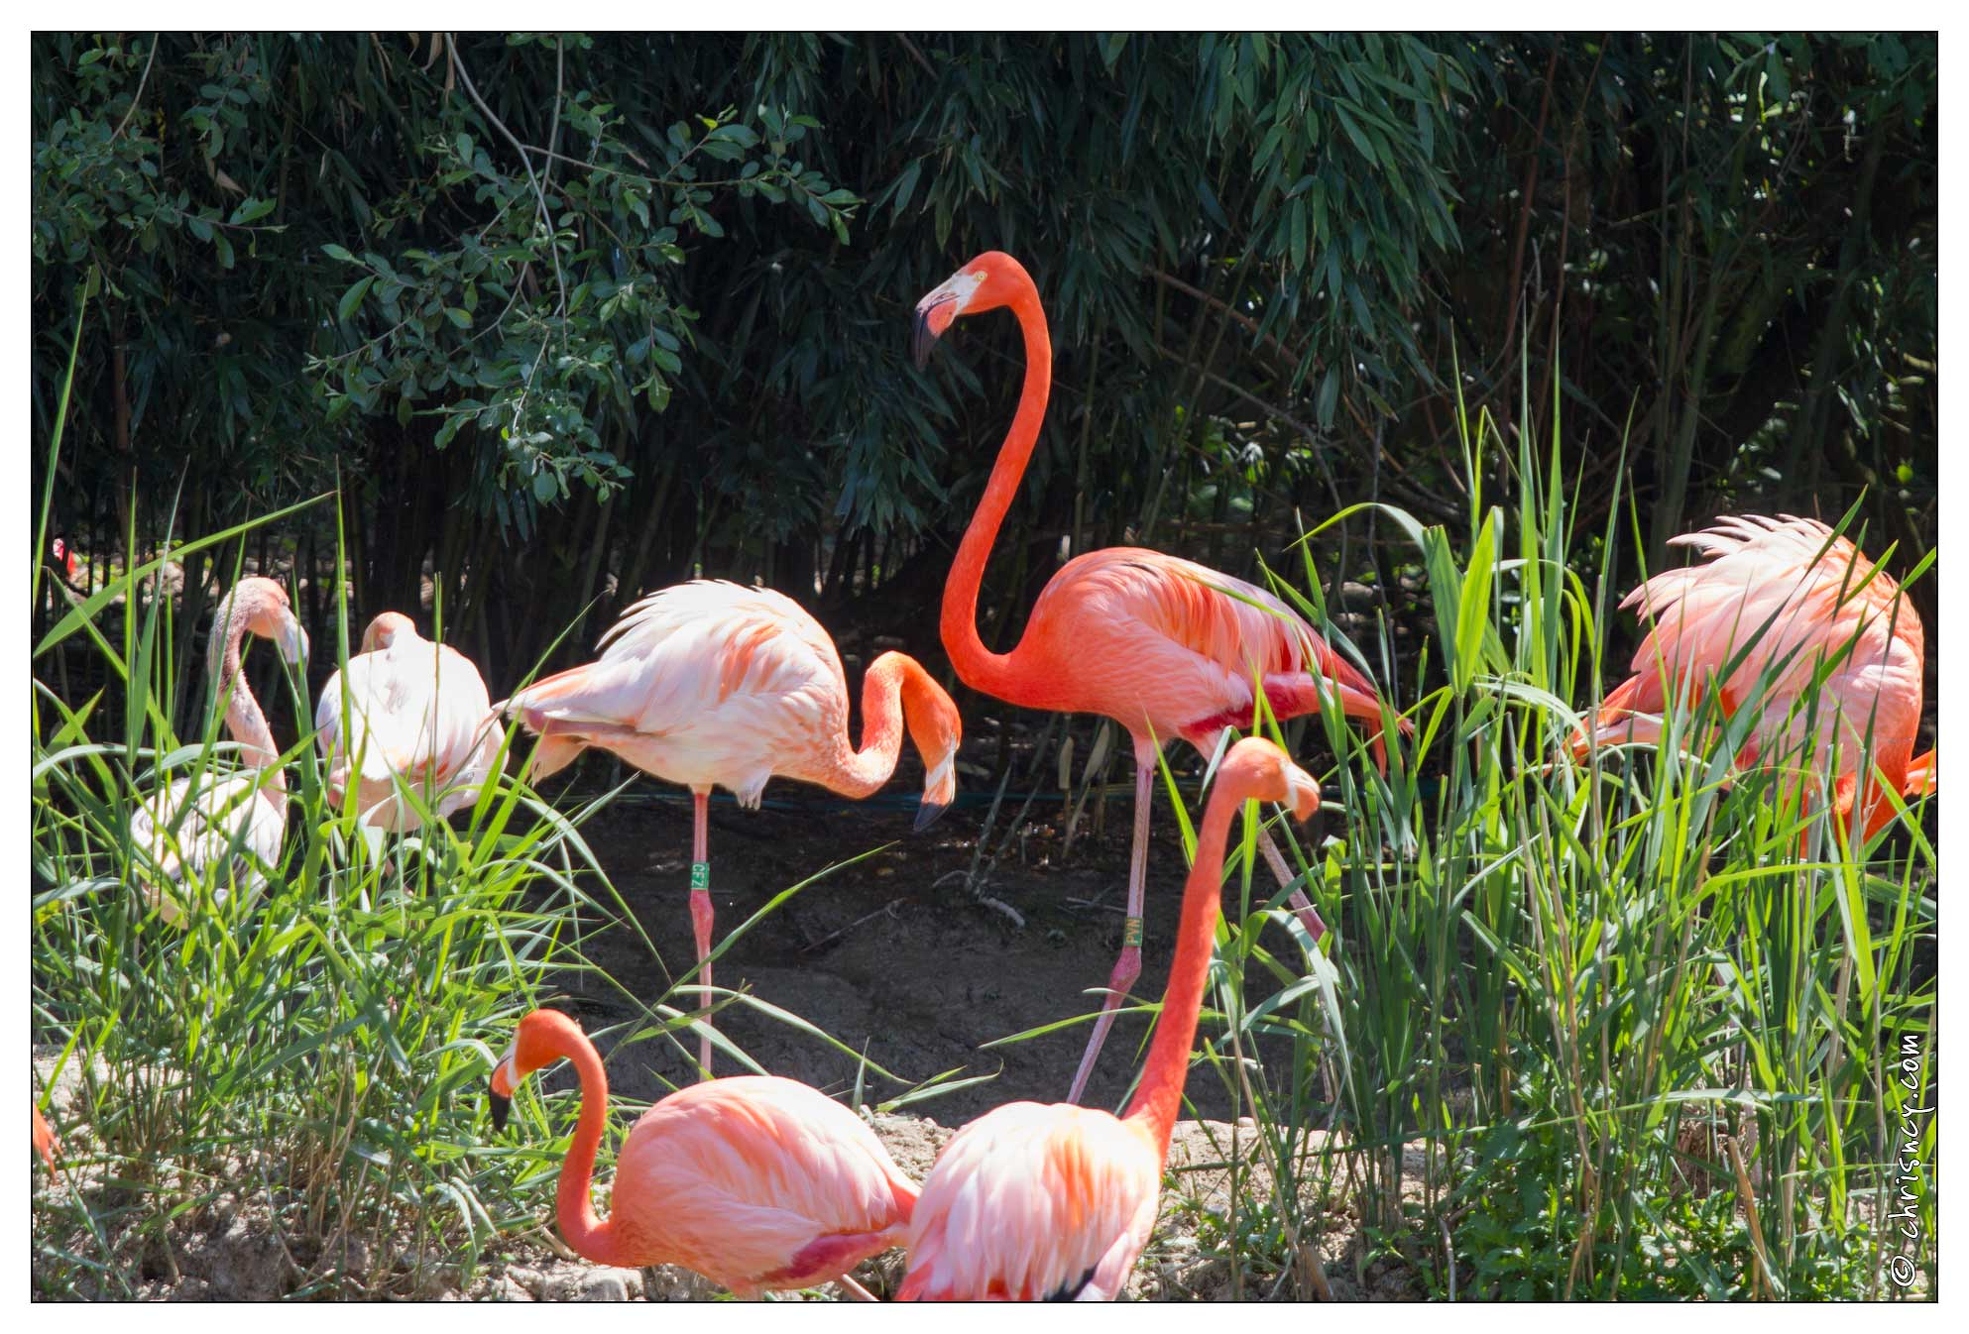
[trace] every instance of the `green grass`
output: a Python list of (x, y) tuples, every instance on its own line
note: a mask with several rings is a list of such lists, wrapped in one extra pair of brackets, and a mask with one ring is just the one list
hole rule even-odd
[[(1344, 825), (1317, 848), (1295, 842), (1291, 853), (1332, 932), (1323, 957), (1283, 957), (1268, 921), (1298, 933), (1268, 873), (1231, 872), (1247, 914), (1223, 928), (1218, 1010), (1207, 1062), (1256, 1119), (1267, 1190), (1248, 1203), (1264, 1227), (1227, 1223), (1253, 1290), (1265, 1291), (1307, 1238), (1328, 1230), (1339, 1181), (1361, 1236), (1357, 1264), (1389, 1257), (1411, 1267), (1432, 1295), (1489, 1298), (1886, 1298), (1907, 1295), (1886, 1273), (1901, 1236), (1881, 1222), (1895, 1205), (1900, 1107), (1922, 1101), (1902, 1085), (1903, 1041), (1918, 1052), (1915, 1088), (1932, 1088), (1935, 851), (1920, 827), (1921, 809), (1857, 849), (1832, 836), (1822, 784), (1751, 775), (1726, 786), (1727, 759), (1757, 713), (1754, 701), (1729, 722), (1698, 707), (1654, 747), (1599, 751), (1586, 766), (1549, 760), (1595, 697), (1609, 610), (1623, 591), (1575, 573), (1567, 558), (1591, 536), (1568, 530), (1561, 453), (1483, 459), (1487, 422), (1467, 432), (1471, 477), (1507, 463), (1512, 495), (1493, 508), (1476, 486), (1464, 538), (1384, 510), (1408, 534), (1439, 623), (1402, 701), (1417, 735), (1394, 748), (1385, 778), (1334, 713), (1313, 720), (1337, 755)], [(1931, 1188), (1916, 1207), (1923, 1246), (1906, 1250), (1933, 1292), (1935, 1207)], [(1259, 1034), (1293, 1046), (1286, 1079), (1240, 1057)], [(1317, 616), (1320, 581), (1308, 558), (1302, 606)], [(1423, 1150), (1404, 1188), (1402, 1147)], [(1933, 1118), (1926, 1120), (1920, 1157), (1932, 1162)]]

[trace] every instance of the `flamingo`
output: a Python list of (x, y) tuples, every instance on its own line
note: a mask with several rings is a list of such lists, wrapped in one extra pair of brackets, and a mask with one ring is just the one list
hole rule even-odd
[(53, 1170), (60, 1152), (60, 1144), (41, 1112), (38, 1104), (33, 1104), (32, 1139), (34, 1151), (40, 1156), (48, 1169)]
[[(1349, 717), (1379, 723), (1382, 707), (1372, 684), (1271, 593), (1193, 562), (1137, 547), (1107, 548), (1078, 556), (1060, 569), (1040, 593), (1019, 643), (1005, 655), (987, 651), (975, 629), (976, 606), (985, 564), (1035, 446), (1050, 391), (1051, 343), (1037, 290), (1023, 266), (1009, 254), (981, 254), (917, 303), (913, 342), (921, 366), (935, 341), (958, 318), (1007, 306), (1017, 318), (1025, 339), (1026, 367), (1022, 396), (979, 505), (958, 549), (942, 602), (941, 637), (953, 665), (966, 685), (1021, 707), (1108, 716), (1130, 732), (1137, 770), (1134, 830), (1123, 946), (1111, 975), (1104, 1005), (1068, 1096), (1078, 1103), (1124, 995), (1139, 975), (1145, 869), (1154, 771), (1160, 744), (1177, 736), (1210, 756), (1225, 731), (1253, 723), (1255, 680), (1261, 680), (1270, 709), (1281, 720), (1337, 702)], [(1315, 942), (1326, 928), (1301, 889), (1290, 900)], [(1293, 878), (1268, 836), (1260, 842), (1281, 886)]]
[[(329, 801), (342, 806), (352, 781), (362, 825), (377, 834), (418, 829), (423, 817), (397, 793), (396, 780), (427, 787), (438, 819), (475, 802), (481, 785), (499, 764), (502, 735), (482, 677), (470, 660), (452, 648), (423, 639), (408, 616), (386, 611), (373, 619), (346, 671), (330, 676), (316, 709), (317, 742), (328, 765)], [(344, 728), (345, 697), (354, 721)]]
[[(1638, 611), (1651, 627), (1631, 662), (1634, 675), (1606, 695), (1597, 716), (1574, 732), (1569, 748), (1582, 760), (1596, 744), (1658, 743), (1669, 698), (1693, 705), (1713, 688), (1723, 716), (1730, 716), (1755, 694), (1759, 679), (1770, 673), (1750, 739), (1736, 757), (1742, 765), (1784, 762), (1805, 772), (1835, 773), (1832, 808), (1849, 829), (1857, 806), (1866, 838), (1893, 818), (1882, 784), (1913, 797), (1935, 791), (1935, 753), (1912, 754), (1922, 719), (1924, 638), (1919, 616), (1894, 579), (1821, 521), (1791, 516), (1723, 516), (1709, 529), (1670, 539), (1709, 560), (1655, 575), (1633, 590), (1620, 606)], [(1861, 780), (1858, 765), (1870, 737), (1874, 773)]]
[(925, 1181), (907, 1236), (908, 1268), (897, 1295), (900, 1300), (1111, 1300), (1121, 1291), (1153, 1228), (1158, 1210), (1162, 1172), (1181, 1099), (1214, 941), (1228, 833), (1233, 814), (1250, 798), (1287, 804), (1301, 821), (1319, 807), (1318, 785), (1271, 741), (1249, 737), (1233, 745), (1218, 771), (1198, 836), (1195, 859), (1186, 882), (1174, 959), (1140, 1086), (1124, 1117), (1075, 1105), (1018, 1102), (999, 1107), (961, 1129), (946, 1145)]
[[(709, 894), (708, 797), (714, 785), (730, 790), (743, 808), (756, 809), (768, 779), (783, 775), (859, 799), (875, 792), (894, 772), (905, 724), (927, 770), (916, 829), (925, 829), (953, 801), (961, 720), (949, 696), (912, 657), (893, 651), (879, 656), (863, 675), (863, 745), (856, 751), (847, 733), (849, 705), (845, 676), (833, 641), (811, 615), (777, 591), (700, 579), (650, 594), (632, 606), (603, 638), (601, 660), (559, 673), (518, 691), (505, 706), (541, 737), (528, 769), (535, 781), (564, 767), (585, 747), (603, 748), (645, 773), (689, 786), (695, 799), (691, 906), (701, 995), (710, 997), (713, 908)], [(711, 1037), (701, 1037), (700, 1063), (707, 1078), (711, 1068)]]
[[(198, 774), (175, 781), (131, 812), (131, 841), (168, 879), (198, 878), (210, 864), (231, 861), (242, 884), (250, 887), (262, 881), (262, 869), (278, 862), (285, 831), (287, 800), (285, 775), (278, 763), (279, 751), (264, 713), (240, 672), (242, 645), (247, 633), (273, 640), (287, 664), (300, 663), (308, 655), (308, 637), (293, 613), (285, 590), (271, 579), (251, 575), (241, 580), (219, 603), (207, 648), (217, 696), (225, 699), (227, 730), (240, 747), (246, 770), (220, 779)], [(179, 905), (144, 878), (144, 894), (167, 923), (178, 920)]]
[(899, 1244), (919, 1193), (866, 1124), (847, 1108), (798, 1081), (772, 1076), (727, 1077), (686, 1087), (657, 1102), (634, 1124), (618, 1156), (609, 1219), (597, 1220), (591, 1200), (592, 1169), (608, 1115), (606, 1074), (596, 1049), (571, 1018), (553, 1010), (535, 1010), (524, 1017), (490, 1081), (494, 1127), (503, 1131), (513, 1090), (528, 1074), (563, 1056), (574, 1063), (581, 1085), (581, 1111), (556, 1194), (559, 1226), (570, 1248), (596, 1263), (628, 1267), (679, 1263), (749, 1299), (763, 1291), (807, 1288), (836, 1280), (857, 1297), (869, 1295), (849, 1274), (861, 1261)]

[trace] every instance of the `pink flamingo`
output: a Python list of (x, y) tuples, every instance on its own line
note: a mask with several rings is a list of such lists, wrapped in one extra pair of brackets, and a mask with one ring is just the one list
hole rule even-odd
[[(1924, 639), (1920, 618), (1893, 578), (1822, 522), (1801, 517), (1721, 517), (1711, 529), (1671, 539), (1711, 560), (1652, 576), (1622, 602), (1652, 624), (1632, 661), (1633, 676), (1605, 696), (1599, 715), (1574, 733), (1570, 749), (1581, 759), (1597, 744), (1658, 744), (1669, 699), (1692, 706), (1712, 689), (1725, 718), (1755, 697), (1758, 720), (1736, 761), (1794, 766), (1802, 783), (1810, 773), (1836, 773), (1832, 805), (1842, 824), (1850, 826), (1857, 805), (1864, 836), (1869, 838), (1894, 816), (1881, 785), (1914, 797), (1935, 789), (1934, 752), (1912, 754), (1922, 719)], [(1862, 782), (1858, 766), (1870, 737), (1874, 772)], [(1757, 683), (1769, 672), (1769, 687), (1757, 697)]]
[[(502, 734), (481, 675), (471, 661), (450, 647), (422, 639), (408, 616), (384, 611), (367, 626), (358, 654), (324, 686), (316, 711), (317, 743), (328, 765), (328, 798), (341, 806), (353, 779), (362, 827), (379, 833), (412, 831), (422, 824), (420, 813), (398, 795), (397, 781), (422, 789), (439, 819), (476, 801), (479, 789), (499, 763)], [(344, 728), (345, 702), (353, 721)]]
[[(217, 695), (227, 701), (226, 725), (240, 748), (245, 771), (221, 779), (199, 774), (178, 780), (131, 812), (131, 840), (152, 865), (172, 880), (197, 879), (209, 865), (241, 863), (236, 876), (248, 888), (261, 882), (263, 869), (277, 864), (285, 832), (287, 797), (285, 773), (278, 763), (279, 751), (264, 713), (240, 672), (242, 643), (248, 633), (272, 640), (287, 663), (300, 663), (308, 653), (308, 638), (292, 611), (286, 591), (271, 579), (253, 576), (242, 579), (219, 604), (209, 639), (208, 660)], [(179, 905), (143, 877), (145, 894), (166, 922), (178, 919)]]
[[(1078, 1102), (1122, 1000), (1139, 973), (1144, 885), (1153, 777), (1160, 744), (1177, 736), (1210, 755), (1226, 729), (1250, 726), (1254, 719), (1254, 681), (1260, 681), (1270, 709), (1281, 720), (1337, 702), (1346, 715), (1379, 724), (1382, 708), (1373, 686), (1276, 597), (1252, 584), (1160, 552), (1120, 546), (1082, 554), (1062, 567), (1039, 594), (1020, 642), (1005, 655), (987, 651), (975, 629), (977, 599), (988, 555), (1033, 451), (1050, 392), (1051, 342), (1037, 290), (1025, 269), (1010, 255), (987, 251), (917, 303), (914, 338), (918, 365), (954, 319), (1006, 306), (1014, 313), (1023, 332), (1027, 366), (1017, 412), (946, 583), (941, 616), (942, 641), (961, 680), (976, 690), (1025, 708), (1106, 715), (1130, 732), (1138, 772), (1124, 944), (1109, 981), (1104, 1006), (1072, 1085), (1068, 1100)], [(1325, 926), (1301, 889), (1290, 900), (1315, 941)], [(1268, 836), (1261, 843), (1282, 886), (1293, 878)]]
[(838, 1281), (855, 1296), (869, 1297), (849, 1273), (861, 1261), (900, 1243), (919, 1189), (897, 1166), (868, 1126), (847, 1108), (798, 1081), (768, 1076), (729, 1077), (682, 1088), (651, 1107), (632, 1128), (618, 1155), (610, 1218), (597, 1220), (590, 1197), (595, 1156), (608, 1118), (606, 1073), (597, 1051), (571, 1018), (553, 1010), (535, 1010), (524, 1017), (490, 1081), (494, 1127), (503, 1130), (513, 1090), (528, 1074), (563, 1056), (574, 1063), (581, 1086), (581, 1111), (556, 1193), (558, 1222), (569, 1247), (596, 1263), (628, 1267), (679, 1263), (746, 1297)]
[[(921, 831), (953, 801), (961, 720), (949, 696), (913, 658), (892, 651), (879, 656), (865, 672), (862, 694), (863, 735), (859, 751), (849, 743), (847, 682), (833, 641), (811, 615), (779, 592), (701, 579), (662, 590), (638, 601), (603, 638), (601, 660), (544, 679), (516, 693), (506, 705), (541, 737), (528, 769), (535, 781), (562, 768), (585, 747), (603, 748), (643, 772), (690, 787), (695, 801), (691, 901), (701, 995), (710, 998), (713, 909), (709, 894), (708, 796), (715, 785), (733, 792), (741, 806), (756, 810), (768, 779), (783, 775), (859, 799), (871, 795), (893, 774), (905, 724), (927, 770), (916, 826)], [(701, 1064), (707, 1078), (711, 1067), (711, 1037), (701, 1038)]]
[(897, 1298), (904, 1300), (1110, 1300), (1121, 1291), (1152, 1230), (1158, 1211), (1163, 1166), (1180, 1104), (1215, 937), (1225, 853), (1232, 815), (1249, 799), (1288, 803), (1301, 821), (1319, 807), (1318, 785), (1269, 740), (1249, 737), (1232, 746), (1215, 777), (1186, 886), (1171, 973), (1138, 1091), (1123, 1117), (1074, 1105), (1016, 1102), (996, 1109), (961, 1129), (944, 1148), (924, 1183), (907, 1236), (908, 1268)]

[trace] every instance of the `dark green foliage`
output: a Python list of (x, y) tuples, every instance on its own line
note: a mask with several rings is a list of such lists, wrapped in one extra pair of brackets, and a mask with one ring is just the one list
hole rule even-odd
[[(358, 608), (413, 604), (428, 571), (455, 626), (502, 670), (545, 645), (535, 605), (619, 607), (631, 595), (702, 569), (840, 600), (897, 580), (893, 617), (912, 617), (933, 593), (998, 442), (1017, 382), (1017, 341), (1004, 326), (920, 374), (905, 362), (906, 313), (916, 297), (981, 248), (1020, 254), (1045, 293), (1057, 354), (1055, 404), (994, 580), (1008, 609), (1028, 605), (1034, 553), (1144, 539), (1238, 569), (1312, 517), (1373, 497), (1440, 521), (1460, 516), (1455, 396), (1543, 439), (1558, 411), (1587, 527), (1604, 517), (1625, 452), (1651, 544), (1728, 508), (1842, 510), (1866, 487), (1873, 527), (1912, 560), (1934, 540), (1937, 46), (1932, 36), (511, 36), (424, 36), (38, 36), (33, 51), (36, 432), (45, 440), (77, 286), (93, 268), (105, 285), (82, 344), (70, 476), (58, 490), (57, 525), (93, 552), (113, 546), (135, 477), (146, 538), (183, 482), (182, 531), (202, 532), (339, 484), (347, 489)], [(1383, 532), (1338, 556), (1340, 576), (1365, 575)]]

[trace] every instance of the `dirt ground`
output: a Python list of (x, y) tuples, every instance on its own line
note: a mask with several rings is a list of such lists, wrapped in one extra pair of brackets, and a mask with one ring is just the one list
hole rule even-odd
[[(995, 1077), (910, 1108), (956, 1125), (1006, 1101), (1064, 1099), (1092, 1026), (1086, 1023), (1003, 1047), (985, 1043), (1098, 1010), (1085, 989), (1104, 986), (1120, 948), (1132, 814), (1132, 763), (1124, 753), (1113, 766), (1103, 829), (1094, 831), (1094, 800), (1084, 809), (1069, 856), (1063, 856), (1066, 805), (1057, 789), (1036, 798), (1022, 823), (1010, 824), (1022, 800), (1009, 794), (989, 840), (994, 849), (1016, 827), (1004, 856), (982, 870), (984, 903), (966, 885), (992, 793), (955, 807), (923, 834), (911, 833), (920, 774), (912, 754), (878, 800), (856, 806), (817, 789), (775, 781), (760, 812), (714, 800), (710, 818), (711, 883), (719, 935), (740, 924), (781, 891), (834, 864), (880, 849), (804, 889), (735, 944), (716, 964), (714, 979), (800, 1016), (907, 1082), (894, 1084), (870, 1072), (863, 1097), (873, 1106), (942, 1071)], [(584, 948), (609, 974), (646, 1001), (663, 995), (670, 968), (683, 973), (695, 957), (687, 906), (692, 813), (686, 793), (642, 778), (583, 831), (662, 960), (626, 929), (593, 936)], [(721, 1012), (719, 1027), (767, 1070), (834, 1092), (853, 1086), (857, 1061), (810, 1035), (741, 1005)], [(1176, 821), (1158, 790), (1149, 857), (1143, 970), (1134, 993), (1153, 1000), (1164, 988), (1186, 869)], [(611, 1088), (647, 1100), (691, 1077), (684, 1056), (668, 1044), (643, 1042), (609, 1058)], [(1108, 1039), (1085, 1101), (1113, 1107), (1124, 1097), (1150, 1029), (1147, 1016), (1123, 1016)], [(600, 985), (571, 978), (567, 1004), (591, 1031), (635, 1018), (635, 1008)], [(1204, 1075), (1189, 1086), (1199, 1116), (1222, 1119), (1235, 1114), (1218, 1081)], [(1295, 947), (1280, 928), (1272, 948), (1289, 958)], [(975, 792), (984, 784), (963, 767), (959, 779)], [(987, 752), (996, 744), (987, 736), (965, 746)]]

